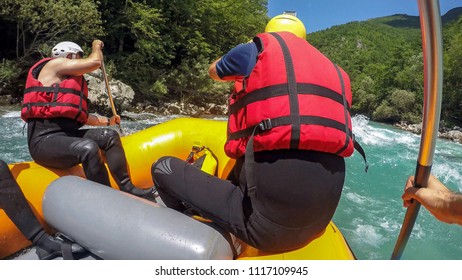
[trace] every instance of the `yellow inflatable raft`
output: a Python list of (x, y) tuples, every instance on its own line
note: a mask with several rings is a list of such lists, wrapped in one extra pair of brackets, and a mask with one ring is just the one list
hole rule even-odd
[[(151, 168), (152, 163), (162, 156), (168, 155), (186, 159), (190, 153), (193, 146), (206, 146), (212, 151), (218, 160), (217, 177), (226, 178), (234, 165), (234, 161), (225, 155), (223, 147), (226, 140), (226, 122), (222, 121), (187, 118), (179, 118), (154, 126), (131, 135), (122, 137), (122, 141), (129, 165), (129, 170), (134, 184), (142, 189), (152, 187)], [(338, 228), (331, 222), (322, 236), (312, 242), (305, 247), (294, 251), (277, 254), (262, 252), (245, 244), (237, 259), (310, 259), (314, 260), (345, 259), (356, 259)], [(77, 166), (67, 170), (61, 170), (46, 168), (33, 162), (24, 162), (9, 165), (10, 169), (24, 193), (29, 203), (44, 226), (50, 231), (54, 230), (45, 222), (42, 209), (42, 198), (48, 186), (58, 178), (67, 175), (84, 176), (82, 168)], [(0, 208), (0, 259), (7, 257), (22, 250), (30, 245), (4, 212)], [(113, 188), (117, 187), (111, 177)]]

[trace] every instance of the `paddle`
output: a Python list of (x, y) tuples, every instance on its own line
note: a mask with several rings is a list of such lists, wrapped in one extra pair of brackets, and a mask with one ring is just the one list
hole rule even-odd
[[(105, 83), (109, 99), (111, 108), (112, 110), (113, 116), (116, 116), (117, 114), (115, 106), (111, 93), (107, 75), (106, 72), (104, 64), (104, 62), (102, 59), (101, 63), (101, 67), (102, 73)], [(120, 133), (123, 135), (123, 132), (119, 121), (118, 125)]]
[[(415, 187), (426, 187), (431, 170), (437, 135), (440, 118), (443, 74), (442, 67), (442, 33), (439, 0), (418, 0), (422, 37), (422, 42), (424, 57), (424, 103), (421, 140), (415, 175)], [(408, 207), (398, 239), (391, 257), (391, 259), (400, 259), (411, 233), (421, 205), (418, 201), (413, 201), (413, 203)]]

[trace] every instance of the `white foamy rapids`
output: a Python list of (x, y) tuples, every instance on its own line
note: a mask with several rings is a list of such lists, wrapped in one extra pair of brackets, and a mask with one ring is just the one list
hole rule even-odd
[(460, 191), (462, 191), (462, 186), (460, 182), (462, 182), (462, 175), (460, 171), (460, 162), (458, 167), (454, 167), (452, 163), (439, 163), (435, 162), (432, 166), (432, 174), (439, 179), (442, 183), (446, 185), (453, 190)]
[(399, 232), (399, 231), (402, 225), (396, 220), (390, 218), (384, 217), (383, 217), (377, 222), (379, 222), (379, 226), (384, 230), (393, 236), (395, 235), (393, 234)]
[(366, 205), (370, 203), (374, 202), (374, 200), (368, 197), (360, 195), (354, 192), (348, 191), (349, 192), (345, 192), (344, 197), (353, 203), (359, 205)]
[(378, 228), (366, 223), (360, 218), (355, 218), (357, 219), (353, 219), (352, 223), (354, 226), (354, 237), (355, 242), (360, 243), (365, 243), (373, 247), (378, 248), (386, 241), (383, 235), (379, 233)]
[(11, 111), (13, 112), (8, 112), (2, 115), (1, 117), (4, 118), (20, 118), (20, 111)]
[(366, 116), (361, 115), (357, 115), (352, 118), (353, 132), (358, 139), (363, 143), (368, 145), (381, 146), (381, 147), (399, 144), (409, 146), (417, 146), (419, 142), (419, 136), (404, 132), (396, 132), (390, 129), (385, 128), (377, 127), (370, 125), (369, 120)]

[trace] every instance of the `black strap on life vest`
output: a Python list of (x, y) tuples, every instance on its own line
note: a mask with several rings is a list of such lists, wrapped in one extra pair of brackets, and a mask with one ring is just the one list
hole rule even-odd
[[(81, 96), (81, 91), (76, 90), (71, 88), (59, 87), (56, 83), (55, 85), (47, 87), (41, 86), (35, 86), (27, 88), (24, 90), (24, 94), (27, 94), (33, 92), (41, 92), (54, 93), (54, 97), (56, 97), (52, 100), (56, 101), (57, 96), (55, 95), (59, 92), (67, 94), (73, 94), (79, 96)], [(83, 97), (87, 100), (86, 96)]]
[[(265, 87), (254, 91), (250, 94), (243, 96), (237, 101), (229, 106), (229, 114), (234, 114), (240, 109), (254, 102), (265, 100), (273, 97), (277, 97), (287, 95), (287, 84), (285, 83)], [(297, 83), (297, 89), (299, 95), (314, 95), (319, 96), (330, 99), (344, 106), (344, 100), (342, 95), (335, 91), (323, 86), (309, 83)], [(348, 103), (346, 103), (346, 110), (350, 113), (350, 107)]]
[(83, 110), (83, 100), (87, 100), (87, 104), (88, 106), (88, 101), (87, 99), (83, 99), (85, 98), (84, 93), (84, 83), (85, 79), (82, 77), (81, 87), (79, 103), (79, 108), (78, 112), (75, 117), (74, 120), (77, 121)]
[(342, 94), (343, 100), (344, 113), (345, 125), (345, 137), (346, 137), (345, 141), (344, 146), (337, 151), (336, 154), (341, 154), (348, 146), (350, 142), (351, 136), (350, 138), (348, 123), (348, 116), (349, 112), (346, 109), (347, 104), (344, 80), (339, 68), (335, 63), (332, 63), (334, 66), (338, 75), (341, 87)]
[(365, 172), (367, 173), (369, 167), (366, 156), (364, 149), (362, 147), (359, 142), (356, 141), (355, 136), (353, 133), (353, 142), (355, 150), (357, 150), (359, 152), (363, 159), (365, 163)]
[(276, 38), (282, 49), (284, 59), (286, 68), (287, 84), (287, 90), (289, 97), (290, 110), (290, 114), (292, 122), (291, 130), (291, 136), (290, 149), (298, 149), (299, 147), (301, 126), (300, 117), (297, 85), (295, 71), (293, 61), (288, 47), (286, 43), (282, 37), (277, 33), (269, 33)]
[[(257, 135), (264, 132), (276, 127), (280, 126), (284, 126), (292, 124), (292, 120), (291, 116), (286, 116), (269, 119), (271, 118), (266, 119), (255, 125), (239, 131), (229, 134), (228, 137), (229, 140), (236, 140), (245, 137), (249, 137), (253, 135)], [(344, 124), (331, 119), (315, 116), (308, 116), (304, 115), (300, 117), (300, 124), (309, 124), (323, 126), (333, 128), (344, 132), (345, 128)], [(349, 128), (347, 133), (352, 137), (352, 133)]]

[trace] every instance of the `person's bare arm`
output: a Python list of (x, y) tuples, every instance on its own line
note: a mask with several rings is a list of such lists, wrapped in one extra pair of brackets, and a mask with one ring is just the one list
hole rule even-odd
[(433, 215), (440, 221), (448, 223), (456, 223), (462, 226), (462, 195), (454, 192), (450, 190), (435, 177), (431, 174), (426, 188), (414, 188), (414, 176), (409, 177), (405, 186), (405, 190), (402, 196), (404, 207), (407, 207), (411, 205), (412, 199), (416, 199), (418, 201)]
[(86, 58), (79, 59), (57, 58), (52, 60), (46, 64), (41, 71), (39, 75), (38, 80), (45, 86), (50, 86), (55, 83), (59, 83), (61, 81), (67, 76), (80, 76), (84, 74), (95, 70), (100, 67), (102, 62), (103, 56), (102, 52), (103, 42), (99, 40), (94, 40), (92, 46), (92, 53)]
[(209, 67), (209, 76), (214, 80), (223, 82), (227, 82), (227, 81), (220, 78), (217, 73), (216, 69), (216, 65), (220, 60), (221, 58), (212, 63)]
[(88, 117), (87, 122), (86, 124), (92, 126), (111, 126), (120, 123), (120, 117), (119, 115), (113, 116), (109, 118), (102, 116), (90, 114)]

